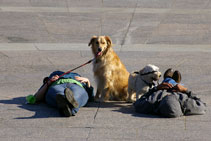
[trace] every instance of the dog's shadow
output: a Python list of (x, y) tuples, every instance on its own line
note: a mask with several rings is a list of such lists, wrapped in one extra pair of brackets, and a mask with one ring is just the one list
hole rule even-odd
[(14, 104), (18, 106), (16, 107), (30, 111), (34, 112), (36, 113), (32, 116), (28, 117), (18, 117), (14, 119), (26, 119), (41, 118), (58, 117), (60, 117), (59, 112), (54, 108), (49, 107), (48, 105), (43, 103), (31, 105), (32, 104), (26, 104), (26, 102), (25, 97), (17, 97), (15, 98), (3, 100), (0, 100), (0, 103), (7, 104)]
[(135, 109), (132, 103), (130, 103), (111, 101), (113, 102), (92, 102), (88, 103), (86, 107), (90, 107), (103, 108), (111, 108), (115, 107), (114, 110), (111, 110), (115, 112), (120, 112), (124, 114), (128, 114), (135, 117), (150, 118), (163, 118), (163, 117), (156, 115), (142, 114), (135, 112)]

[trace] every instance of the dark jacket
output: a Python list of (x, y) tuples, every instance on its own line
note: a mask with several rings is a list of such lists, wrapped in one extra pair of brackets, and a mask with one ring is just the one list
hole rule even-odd
[(153, 114), (160, 115), (166, 117), (178, 117), (184, 115), (192, 115), (196, 114), (198, 115), (205, 114), (206, 108), (206, 104), (189, 91), (188, 93), (173, 92), (164, 90), (156, 90), (154, 89), (156, 88), (152, 89), (135, 102), (134, 105), (136, 112), (144, 114)]

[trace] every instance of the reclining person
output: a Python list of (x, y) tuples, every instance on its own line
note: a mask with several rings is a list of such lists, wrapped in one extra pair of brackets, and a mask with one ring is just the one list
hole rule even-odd
[[(190, 91), (185, 87), (183, 85), (179, 84), (181, 80), (181, 75), (179, 71), (174, 71), (172, 76), (172, 71), (173, 70), (169, 69), (164, 73), (164, 81), (159, 85), (152, 88), (139, 99), (134, 103), (134, 105), (136, 112), (144, 114), (154, 114), (166, 117), (179, 117), (185, 115), (200, 115), (205, 114), (206, 108), (206, 104), (203, 102)], [(169, 78), (168, 80), (165, 78)]]
[(76, 73), (72, 73), (66, 74), (60, 78), (59, 79), (59, 75), (61, 75), (65, 72), (60, 71), (56, 71), (52, 73), (51, 73), (49, 77), (47, 77), (43, 80), (44, 84), (41, 87), (35, 94), (34, 96), (37, 102), (45, 101), (47, 104), (58, 109), (61, 116), (68, 117), (73, 116), (78, 112), (80, 107), (85, 106), (89, 99), (93, 98), (93, 88), (90, 84), (90, 82), (87, 78), (83, 77)]

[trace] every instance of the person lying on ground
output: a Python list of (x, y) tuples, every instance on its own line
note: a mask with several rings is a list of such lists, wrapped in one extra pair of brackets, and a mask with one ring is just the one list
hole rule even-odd
[(38, 103), (43, 101), (45, 102), (49, 105), (58, 109), (61, 116), (67, 117), (74, 116), (79, 110), (79, 109), (87, 104), (88, 100), (92, 100), (94, 98), (93, 91), (93, 87), (92, 87), (88, 78), (82, 77), (78, 74), (76, 73), (72, 73), (66, 74), (60, 78), (59, 79), (59, 75), (63, 74), (65, 72), (60, 71), (56, 71), (52, 73), (51, 73), (49, 77), (44, 78), (43, 83), (41, 87), (34, 95), (37, 104)]
[[(197, 96), (182, 85), (178, 83), (175, 85), (172, 84), (167, 82), (162, 82), (161, 84), (152, 88), (133, 104), (136, 112), (144, 114), (154, 114), (166, 117), (179, 117), (185, 115), (200, 115), (205, 114), (206, 108), (206, 104), (200, 100)], [(178, 74), (179, 74), (177, 78), (175, 79), (181, 79), (180, 71)]]

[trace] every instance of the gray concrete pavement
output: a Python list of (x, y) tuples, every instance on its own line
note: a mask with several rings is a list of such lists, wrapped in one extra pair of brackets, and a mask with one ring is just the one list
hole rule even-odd
[[(56, 140), (91, 140), (179, 140), (188, 140), (192, 141), (197, 140), (209, 141), (211, 137), (211, 107), (210, 109), (211, 101), (211, 33), (211, 0), (205, 0), (92, 0), (10, 0), (0, 0), (0, 83), (0, 140), (4, 141), (19, 140), (23, 141), (34, 140)], [(93, 35), (109, 35), (113, 41), (115, 50), (126, 67), (130, 71), (138, 70), (150, 63), (160, 67), (161, 73), (170, 67), (180, 70), (182, 74), (182, 83), (201, 97), (201, 99), (207, 103), (207, 113), (204, 115), (188, 116), (172, 119), (149, 115), (143, 115), (135, 113), (131, 104), (120, 102), (98, 103), (89, 103), (87, 107), (81, 108), (79, 112), (75, 117), (67, 118), (61, 118), (56, 110), (44, 104), (34, 105), (25, 105), (25, 98), (26, 95), (35, 93), (42, 83), (42, 78), (51, 72), (58, 69), (66, 71), (84, 63), (93, 57), (87, 43)], [(80, 74), (89, 78), (94, 87), (96, 87), (92, 72), (92, 65), (90, 64), (77, 70)]]

